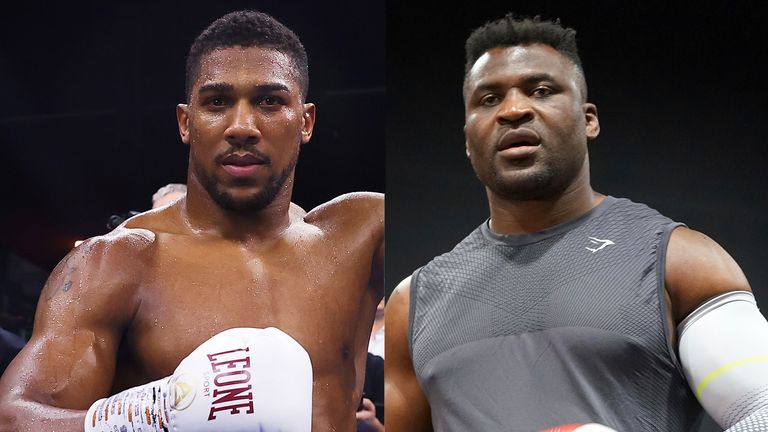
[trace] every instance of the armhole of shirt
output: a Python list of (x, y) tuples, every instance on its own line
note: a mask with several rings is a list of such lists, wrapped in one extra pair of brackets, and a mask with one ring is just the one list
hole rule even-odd
[(664, 227), (658, 247), (657, 264), (657, 281), (659, 301), (662, 324), (667, 349), (673, 365), (684, 379), (684, 374), (675, 349), (672, 342), (672, 332), (677, 331), (673, 322), (671, 328), (668, 319), (668, 312), (671, 307), (667, 299), (665, 277), (666, 279), (666, 257), (669, 241), (673, 230), (679, 227), (686, 227), (681, 223), (674, 222), (668, 224)]
[(409, 291), (409, 302), (408, 325), (408, 345), (412, 363), (413, 363), (413, 332), (417, 299), (418, 278), (422, 269), (423, 268), (416, 269), (412, 275)]

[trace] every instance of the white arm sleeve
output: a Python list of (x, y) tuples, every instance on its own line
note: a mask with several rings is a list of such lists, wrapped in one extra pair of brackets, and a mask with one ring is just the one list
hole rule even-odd
[(761, 432), (768, 431), (768, 407), (765, 407), (751, 414), (728, 429), (726, 432)]
[(707, 301), (693, 312), (678, 326), (680, 362), (689, 384), (704, 408), (722, 428), (728, 428), (754, 414), (759, 417), (761, 408), (768, 407), (768, 323), (759, 311), (752, 293), (742, 291), (736, 291), (723, 294)]

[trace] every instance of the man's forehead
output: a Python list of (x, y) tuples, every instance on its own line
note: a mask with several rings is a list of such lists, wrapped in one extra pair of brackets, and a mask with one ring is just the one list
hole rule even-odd
[(478, 58), (470, 70), (468, 76), (468, 83), (477, 82), (491, 75), (502, 74), (534, 74), (545, 73), (554, 77), (568, 77), (576, 67), (572, 61), (551, 46), (537, 43), (533, 44), (491, 48)]
[(233, 81), (249, 81), (251, 85), (257, 85), (265, 83), (281, 83), (291, 91), (300, 92), (299, 76), (294, 63), (291, 57), (275, 49), (259, 47), (235, 47), (217, 49), (203, 55), (200, 60), (200, 69), (194, 87), (198, 88), (208, 83), (233, 83)]

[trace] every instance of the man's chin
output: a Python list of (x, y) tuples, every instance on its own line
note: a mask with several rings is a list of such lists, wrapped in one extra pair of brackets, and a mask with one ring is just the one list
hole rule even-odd
[(272, 191), (264, 190), (245, 193), (241, 191), (232, 192), (219, 190), (211, 194), (214, 201), (222, 208), (226, 210), (239, 211), (258, 211), (265, 208), (274, 201), (277, 193), (269, 193)]
[(278, 175), (270, 175), (267, 179), (261, 180), (250, 178), (240, 178), (236, 179), (226, 178), (219, 178), (196, 166), (195, 173), (201, 185), (205, 189), (212, 200), (222, 209), (234, 211), (259, 211), (270, 205), (280, 193), (292, 174), (296, 161), (295, 157), (293, 162)]
[(537, 171), (528, 171), (498, 176), (487, 186), (498, 195), (507, 199), (519, 201), (538, 200), (550, 198), (559, 192), (557, 185), (553, 184), (552, 177), (545, 172)]

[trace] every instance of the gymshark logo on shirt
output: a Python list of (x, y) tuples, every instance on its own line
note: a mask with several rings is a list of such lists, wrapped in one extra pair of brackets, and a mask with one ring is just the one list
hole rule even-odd
[(590, 243), (596, 247), (584, 247), (593, 253), (601, 250), (608, 246), (616, 244), (612, 241), (607, 239), (599, 239), (595, 237), (589, 237)]

